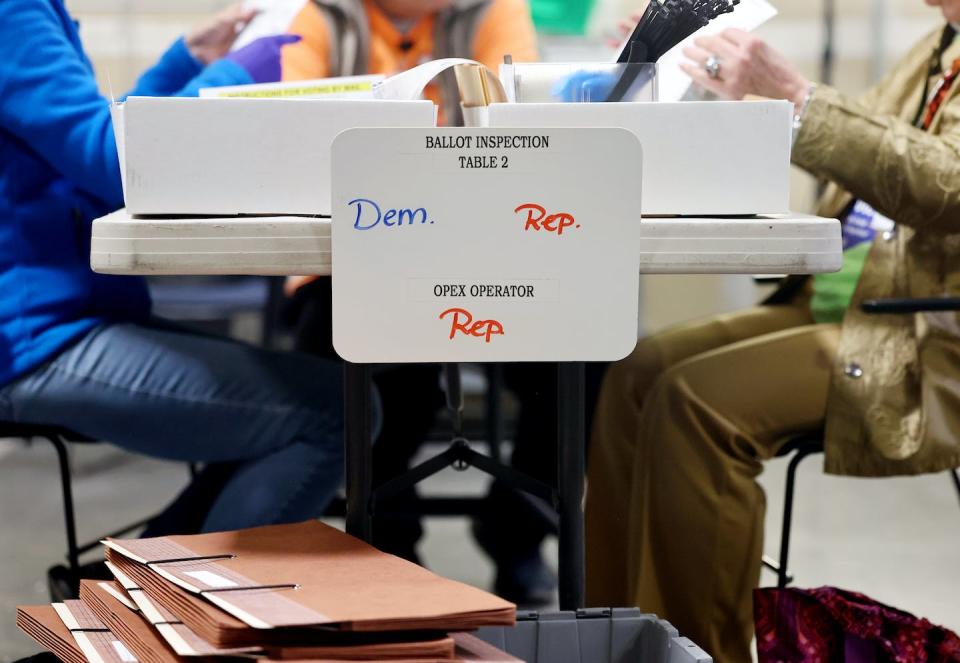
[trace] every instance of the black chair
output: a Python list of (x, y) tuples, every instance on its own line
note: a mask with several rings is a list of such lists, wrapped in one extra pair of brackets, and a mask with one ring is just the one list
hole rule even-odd
[(774, 572), (777, 576), (777, 586), (782, 588), (792, 583), (793, 577), (789, 575), (788, 569), (794, 498), (795, 494), (796, 476), (800, 464), (805, 458), (824, 451), (824, 445), (822, 432), (818, 432), (799, 436), (788, 441), (780, 450), (776, 457), (791, 456), (786, 474), (786, 480), (780, 548), (778, 560), (774, 560), (765, 555), (762, 560), (763, 566)]
[[(79, 562), (81, 556), (99, 546), (100, 537), (92, 541), (84, 543), (78, 542), (72, 486), (71, 464), (67, 445), (73, 443), (95, 444), (96, 441), (61, 427), (47, 425), (0, 422), (0, 438), (42, 439), (50, 443), (56, 452), (59, 468), (67, 549), (66, 554), (66, 565), (59, 564), (49, 568), (47, 576), (49, 592), (52, 600), (57, 601), (78, 597), (80, 580), (84, 569)], [(147, 518), (105, 535), (113, 537), (125, 535), (146, 525), (152, 518)]]
[[(782, 588), (792, 583), (793, 577), (789, 575), (788, 564), (797, 471), (801, 462), (807, 457), (824, 451), (824, 444), (822, 432), (801, 435), (788, 441), (780, 451), (778, 457), (792, 456), (787, 469), (779, 559), (775, 561), (764, 555), (763, 566), (777, 574), (777, 586)], [(930, 312), (953, 312), (960, 311), (960, 298), (952, 297), (942, 298), (867, 300), (862, 303), (861, 308), (865, 313), (881, 315), (897, 315)], [(953, 469), (948, 473), (960, 500), (960, 471)]]

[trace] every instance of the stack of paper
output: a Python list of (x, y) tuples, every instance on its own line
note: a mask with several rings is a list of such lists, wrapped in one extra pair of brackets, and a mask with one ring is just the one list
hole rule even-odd
[(126, 643), (116, 636), (90, 609), (83, 601), (72, 600), (47, 606), (18, 607), (17, 625), (35, 640), (67, 663), (137, 663), (137, 659), (129, 650)]
[(55, 606), (25, 606), (17, 608), (17, 626), (41, 645), (54, 654), (65, 663), (84, 663), (88, 660), (80, 649), (71, 633), (61, 620), (54, 607)]
[(81, 600), (48, 607), (20, 608), (17, 625), (38, 642), (68, 663), (176, 663), (194, 657), (254, 657), (266, 661), (299, 661), (326, 662), (374, 660), (408, 663), (472, 662), (505, 663), (518, 660), (466, 633), (486, 625), (513, 625), (515, 606), (483, 591), (435, 575), (421, 567), (389, 555), (320, 522), (312, 522), (206, 535), (106, 541), (108, 566), (115, 578), (113, 582), (82, 581)]
[(149, 622), (137, 616), (127, 603), (120, 601), (113, 592), (106, 589), (106, 583), (100, 584), (94, 581), (86, 581), (81, 582), (80, 595), (82, 601), (113, 634), (120, 639), (137, 660), (143, 663), (175, 663), (179, 658)]

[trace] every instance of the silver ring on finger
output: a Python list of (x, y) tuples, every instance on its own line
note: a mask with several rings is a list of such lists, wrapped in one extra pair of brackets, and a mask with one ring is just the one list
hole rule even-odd
[(716, 55), (711, 55), (704, 64), (704, 69), (709, 77), (712, 79), (720, 79), (721, 68), (722, 64), (720, 58)]

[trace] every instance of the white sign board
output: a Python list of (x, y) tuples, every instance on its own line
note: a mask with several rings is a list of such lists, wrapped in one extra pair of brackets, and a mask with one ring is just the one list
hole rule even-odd
[(553, 129), (352, 129), (339, 134), (332, 146), (333, 227), (332, 231), (334, 344), (341, 357), (357, 363), (526, 361), (610, 361), (625, 357), (637, 344), (642, 148), (634, 133), (618, 128)]

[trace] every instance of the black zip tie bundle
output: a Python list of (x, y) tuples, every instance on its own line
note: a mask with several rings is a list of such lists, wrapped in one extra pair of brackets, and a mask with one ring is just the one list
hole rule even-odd
[(617, 60), (621, 63), (655, 63), (669, 50), (721, 15), (732, 12), (741, 0), (651, 0), (637, 24), (627, 44)]
[[(618, 59), (618, 63), (639, 65), (627, 68), (605, 101), (612, 102), (622, 101), (640, 74), (640, 63), (655, 63), (667, 52), (721, 15), (732, 12), (741, 0), (651, 0), (646, 8)], [(652, 77), (652, 70), (647, 76)]]

